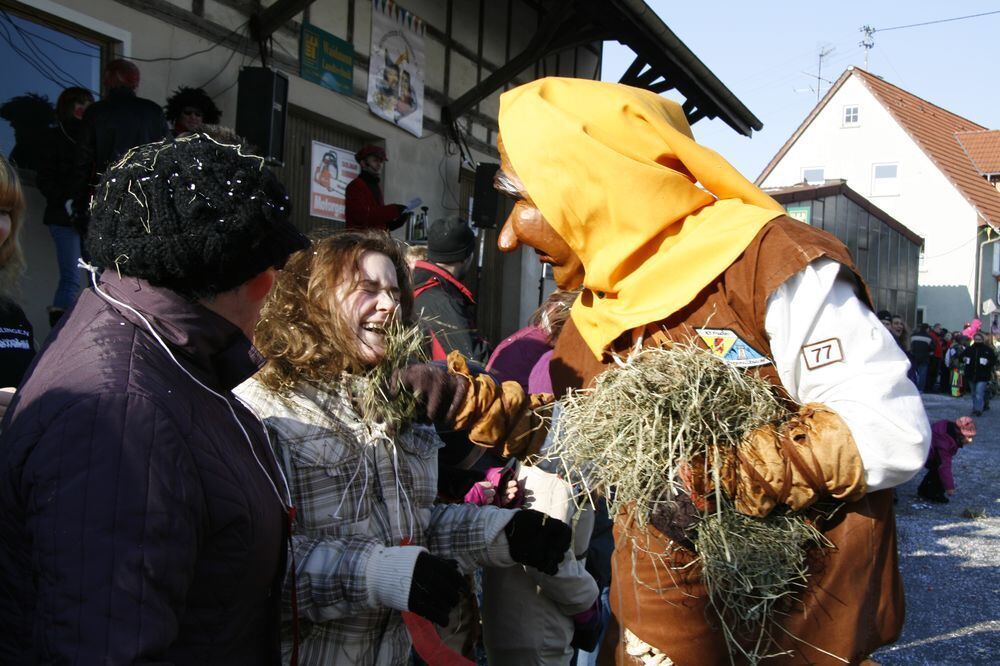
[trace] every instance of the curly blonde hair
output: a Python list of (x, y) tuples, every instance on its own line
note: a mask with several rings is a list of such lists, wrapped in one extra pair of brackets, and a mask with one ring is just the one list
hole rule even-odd
[(368, 251), (386, 255), (394, 266), (400, 290), (400, 320), (410, 324), (413, 306), (412, 288), (405, 259), (405, 246), (384, 232), (362, 231), (340, 231), (314, 241), (311, 248), (293, 254), (279, 274), (273, 289), (264, 306), (255, 333), (254, 344), (268, 362), (256, 377), (266, 388), (278, 393), (287, 393), (303, 381), (324, 383), (344, 372), (361, 373), (367, 365), (360, 353), (355, 333), (336, 309), (332, 308), (333, 296), (341, 285), (355, 286), (358, 282), (361, 256)]
[(22, 215), (25, 207), (25, 200), (22, 188), (15, 169), (0, 155), (0, 210), (9, 211), (11, 224), (10, 232), (7, 239), (0, 247), (0, 298), (10, 299), (14, 295), (20, 278), (24, 270), (24, 259), (19, 240), (19, 235)]

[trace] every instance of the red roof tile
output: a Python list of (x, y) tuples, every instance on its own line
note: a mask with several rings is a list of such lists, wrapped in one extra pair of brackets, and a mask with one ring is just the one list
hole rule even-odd
[(983, 131), (963, 133), (958, 133), (956, 137), (974, 166), (981, 175), (988, 174), (1000, 174), (1000, 129)]

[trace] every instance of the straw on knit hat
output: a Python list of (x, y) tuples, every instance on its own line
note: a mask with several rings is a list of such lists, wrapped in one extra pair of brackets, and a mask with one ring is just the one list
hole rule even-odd
[(239, 146), (223, 144), (202, 133), (145, 145), (132, 149), (106, 172), (94, 193), (86, 245), (93, 263), (194, 298), (211, 296), (233, 289), (270, 267), (283, 265), (289, 255), (310, 245), (308, 240), (290, 221), (291, 206), (285, 190), (259, 156), (245, 154)]

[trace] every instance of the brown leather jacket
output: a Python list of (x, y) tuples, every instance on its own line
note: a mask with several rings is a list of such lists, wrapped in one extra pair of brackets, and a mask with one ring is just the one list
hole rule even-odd
[[(892, 491), (877, 491), (846, 504), (820, 528), (835, 547), (812, 553), (810, 585), (797, 604), (790, 604), (781, 625), (788, 633), (775, 636), (780, 647), (793, 652), (768, 663), (783, 664), (841, 663), (826, 652), (858, 663), (880, 646), (897, 639), (903, 623), (903, 591), (898, 569)], [(620, 518), (616, 519), (611, 601), (617, 622), (682, 666), (731, 663), (724, 638), (714, 626), (698, 565), (682, 568), (695, 557), (652, 526), (642, 530)], [(729, 329), (768, 359), (771, 353), (764, 327), (767, 299), (775, 289), (814, 260), (826, 256), (854, 270), (848, 250), (832, 236), (783, 216), (767, 224), (742, 255), (684, 309), (647, 328), (646, 344), (657, 344), (665, 340), (700, 340), (695, 328)], [(562, 331), (551, 365), (555, 394), (583, 386), (610, 365), (594, 358), (570, 320)], [(646, 552), (670, 553), (673, 567), (665, 577), (662, 565), (656, 568)], [(772, 362), (752, 369), (780, 389), (781, 383)], [(823, 447), (851, 439), (845, 425), (835, 416), (844, 438), (833, 436), (823, 438)], [(618, 640), (617, 662), (634, 663), (624, 650), (624, 640)], [(629, 337), (620, 341), (623, 353), (632, 342)], [(868, 298), (859, 277), (859, 291)]]

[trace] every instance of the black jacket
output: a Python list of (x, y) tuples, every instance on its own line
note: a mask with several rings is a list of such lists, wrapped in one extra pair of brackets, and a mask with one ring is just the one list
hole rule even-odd
[(928, 362), (933, 353), (933, 341), (927, 334), (918, 332), (912, 335), (910, 341), (910, 352), (912, 360), (915, 365), (923, 364)]
[(992, 380), (994, 368), (996, 364), (996, 356), (994, 350), (984, 343), (976, 342), (963, 353), (962, 360), (966, 380), (970, 382), (982, 382)]
[(415, 265), (413, 274), (414, 302), (414, 311), (433, 335), (445, 354), (453, 350), (458, 350), (468, 359), (483, 365), (487, 364), (491, 351), (489, 343), (479, 335), (474, 317), (475, 303), (470, 292), (459, 281), (431, 263), (419, 261)]
[(133, 278), (119, 279), (113, 270), (105, 272), (103, 289), (147, 315), (185, 370), (228, 399), (229, 405), (200, 387), (174, 363), (133, 314), (87, 289), (50, 337), (6, 414), (0, 439), (0, 664), (120, 664), (147, 663), (277, 666), (280, 662), (279, 617), (286, 548), (285, 513), (271, 482), (285, 493), (260, 421), (230, 394), (230, 389), (255, 372), (261, 359), (239, 329), (218, 315), (171, 292)]
[(120, 87), (110, 91), (104, 99), (89, 106), (84, 114), (76, 154), (74, 174), (75, 209), (77, 213), (85, 212), (89, 201), (90, 189), (113, 161), (121, 157), (131, 148), (165, 138), (169, 134), (161, 106), (150, 100), (138, 97), (128, 87)]
[(37, 171), (37, 186), (47, 201), (42, 222), (47, 225), (71, 226), (71, 219), (66, 207), (66, 202), (75, 198), (75, 183), (76, 155), (82, 121), (74, 118), (68, 121), (61, 122), (48, 129), (42, 148), (41, 163)]
[(5, 298), (0, 298), (0, 387), (18, 387), (35, 355), (35, 344), (32, 325), (21, 307), (12, 301)]

